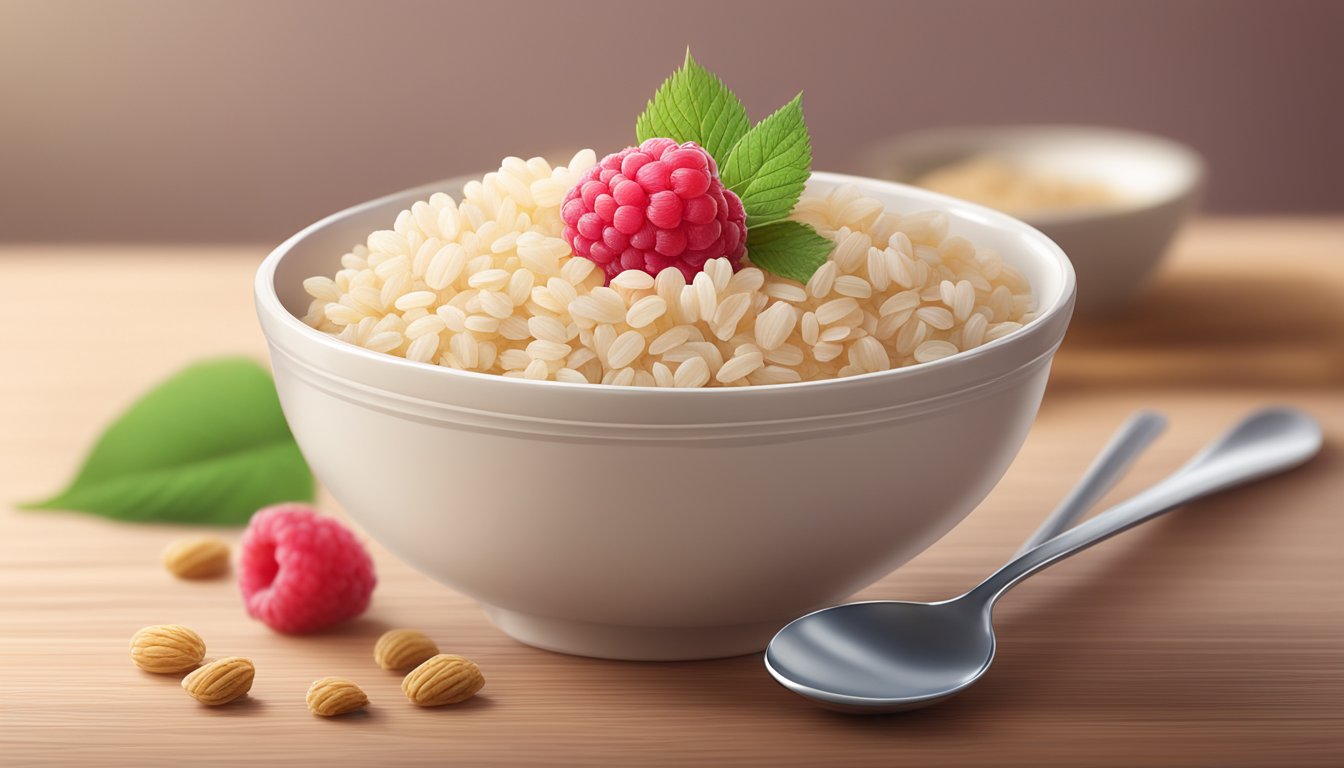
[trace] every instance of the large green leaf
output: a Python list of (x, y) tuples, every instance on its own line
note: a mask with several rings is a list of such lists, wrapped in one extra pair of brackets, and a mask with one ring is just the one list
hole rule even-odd
[(745, 108), (735, 94), (716, 76), (696, 63), (688, 48), (684, 64), (665, 81), (637, 120), (636, 133), (639, 142), (652, 138), (670, 138), (682, 143), (695, 141), (720, 163), (726, 159), (731, 149), (747, 131), (749, 123)]
[(721, 176), (725, 185), (740, 197), (746, 211), (748, 227), (752, 227), (787, 217), (799, 199), (810, 173), (812, 157), (809, 135), (804, 120), (800, 95), (749, 130), (735, 146), (723, 165)]
[(255, 510), (268, 504), (291, 500), (311, 501), (314, 493), (313, 478), (285, 422), (272, 380), (266, 370), (249, 359), (228, 358), (195, 363), (142, 397), (103, 433), (68, 489), (47, 500), (24, 505), (28, 509), (73, 509), (120, 520), (178, 522), (224, 525), (244, 525)]

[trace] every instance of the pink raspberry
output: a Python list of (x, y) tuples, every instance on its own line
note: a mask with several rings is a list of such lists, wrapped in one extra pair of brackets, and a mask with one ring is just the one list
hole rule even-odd
[(367, 607), (376, 582), (372, 561), (364, 548), (351, 532), (334, 519), (321, 515), (307, 505), (292, 503), (267, 507), (254, 514), (241, 540), (239, 563), (239, 583), (248, 613), (277, 631), (293, 634), (311, 632), (360, 615)]
[(679, 144), (668, 138), (654, 138), (606, 157), (586, 173), (566, 195), (561, 211), (565, 225), (564, 236), (576, 254), (594, 261), (603, 268), (608, 279), (628, 269), (638, 269), (654, 275), (670, 265), (679, 268), (689, 282), (709, 259), (727, 257), (736, 269), (745, 253), (745, 212), (740, 198), (722, 185), (714, 158), (694, 142)]

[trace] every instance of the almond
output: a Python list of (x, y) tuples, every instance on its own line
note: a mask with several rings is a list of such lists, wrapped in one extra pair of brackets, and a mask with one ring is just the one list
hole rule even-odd
[(476, 694), (484, 685), (484, 678), (478, 666), (466, 658), (456, 655), (440, 654), (432, 657), (411, 671), (403, 680), (402, 688), (410, 702), (423, 707), (432, 707), (462, 702)]
[(368, 705), (368, 698), (364, 691), (355, 683), (347, 679), (326, 677), (316, 681), (311, 685), (306, 697), (307, 706), (314, 714), (325, 717), (331, 717), (349, 713), (363, 708)]
[(408, 629), (392, 629), (383, 634), (376, 643), (374, 650), (374, 659), (382, 669), (392, 671), (406, 670), (417, 666), (440, 652), (437, 646), (425, 633)]
[(220, 576), (228, 571), (230, 551), (228, 544), (219, 539), (206, 537), (180, 540), (170, 545), (163, 555), (164, 567), (175, 576), (184, 579), (205, 579)]
[(199, 635), (189, 628), (179, 625), (157, 625), (142, 628), (133, 635), (131, 642), (131, 654), (133, 662), (140, 668), (152, 673), (167, 674), (183, 672), (197, 667), (205, 656), (205, 643)]
[(250, 659), (239, 657), (226, 657), (201, 667), (184, 677), (181, 684), (188, 693), (202, 703), (213, 706), (225, 704), (234, 700), (247, 693), (252, 686), (255, 674), (255, 667)]

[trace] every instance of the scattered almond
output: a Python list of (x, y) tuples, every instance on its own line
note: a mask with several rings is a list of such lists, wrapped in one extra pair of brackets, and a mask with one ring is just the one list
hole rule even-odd
[(179, 540), (168, 547), (163, 556), (163, 562), (166, 569), (176, 577), (184, 579), (206, 579), (223, 575), (228, 571), (230, 551), (228, 544), (216, 538), (205, 537)]
[(417, 706), (430, 707), (459, 703), (475, 695), (485, 684), (484, 678), (478, 666), (470, 660), (457, 655), (439, 654), (427, 660), (409, 673), (403, 681), (402, 688), (408, 699)]
[(376, 643), (374, 651), (374, 659), (383, 670), (398, 671), (414, 668), (439, 653), (437, 645), (425, 633), (408, 629), (392, 629), (383, 634)]
[(131, 642), (131, 658), (139, 668), (153, 673), (166, 674), (183, 672), (197, 667), (205, 656), (205, 643), (197, 633), (187, 627), (179, 625), (157, 625), (142, 628), (133, 635)]
[(182, 678), (182, 687), (193, 697), (204, 704), (215, 706), (228, 703), (247, 693), (252, 686), (255, 674), (255, 668), (251, 660), (240, 657), (226, 657), (201, 667)]
[(310, 686), (306, 698), (307, 705), (311, 712), (319, 716), (330, 717), (346, 714), (363, 708), (368, 705), (368, 698), (364, 691), (355, 683), (347, 679), (326, 677), (316, 681)]

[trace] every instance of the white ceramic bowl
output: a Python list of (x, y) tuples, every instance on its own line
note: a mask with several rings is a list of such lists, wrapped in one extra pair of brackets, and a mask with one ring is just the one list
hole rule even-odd
[(454, 370), (369, 351), (324, 335), (299, 321), (309, 302), (300, 285), (306, 276), (334, 273), (342, 253), (432, 191), (460, 192), (461, 179), (414, 189), (351, 208), (306, 228), (272, 252), (257, 272), (256, 302), (284, 411), (300, 447), (320, 480), (360, 525), (409, 564), (478, 600), (497, 627), (525, 643), (574, 654), (627, 659), (709, 658), (760, 651), (776, 629), (801, 614), (843, 598), (892, 571), (941, 537), (975, 507), (1002, 476), (1033, 423), (1055, 350), (1065, 334), (1074, 301), (1074, 275), (1062, 251), (1042, 234), (1003, 214), (903, 185), (818, 173), (811, 183), (823, 187), (849, 181), (898, 210), (945, 209), (955, 231), (998, 251), (1029, 278), (1040, 299), (1041, 315), (1022, 330), (974, 350), (923, 365), (839, 380), (756, 387), (673, 390), (528, 381)]
[(1066, 251), (1077, 272), (1079, 287), (1078, 310), (1080, 315), (1104, 314), (1122, 308), (1155, 270), (1180, 227), (1196, 205), (1202, 191), (1205, 166), (1196, 151), (1166, 138), (1116, 129), (1073, 126), (953, 127), (898, 136), (863, 153), (865, 167), (877, 176), (909, 183), (937, 167), (978, 155), (990, 154), (1059, 176), (1099, 182), (1117, 191), (1122, 199), (1113, 204), (1024, 215), (1022, 219), (1051, 237)]

